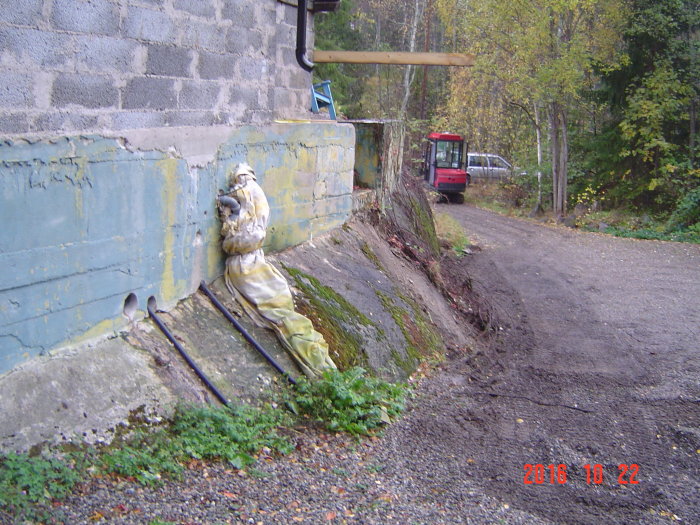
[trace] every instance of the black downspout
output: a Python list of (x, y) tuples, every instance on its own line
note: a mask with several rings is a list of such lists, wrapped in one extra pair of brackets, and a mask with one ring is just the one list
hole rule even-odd
[(307, 18), (307, 0), (298, 0), (297, 11), (297, 20), (296, 57), (299, 64), (305, 71), (311, 72), (314, 68), (314, 63), (310, 61), (306, 55), (306, 40)]

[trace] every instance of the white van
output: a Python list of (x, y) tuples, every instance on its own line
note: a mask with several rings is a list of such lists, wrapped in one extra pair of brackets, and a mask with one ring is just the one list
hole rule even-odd
[(468, 155), (468, 161), (466, 170), (472, 180), (503, 180), (513, 175), (513, 168), (511, 164), (498, 155), (482, 153), (470, 153)]

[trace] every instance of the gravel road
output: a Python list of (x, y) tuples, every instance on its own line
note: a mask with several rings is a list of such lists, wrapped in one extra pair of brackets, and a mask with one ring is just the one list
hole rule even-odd
[(453, 265), (460, 278), (470, 278), (476, 297), (493, 308), (493, 336), (478, 350), (452, 356), (423, 382), (405, 418), (391, 426), (382, 437), (361, 442), (304, 428), (295, 435), (297, 450), (283, 459), (262, 459), (245, 475), (221, 465), (193, 465), (183, 481), (150, 490), (122, 481), (95, 479), (59, 509), (66, 523), (230, 523), (505, 524), (700, 523), (700, 246), (613, 238), (506, 218), (468, 206), (441, 205), (439, 211), (454, 215), (483, 249)]
[[(520, 509), (559, 523), (700, 523), (700, 245), (622, 239), (511, 219), (468, 206), (441, 206), (459, 221), (484, 250), (467, 262), (478, 292), (492, 301), (500, 316), (500, 339), (484, 357), (485, 366), (476, 366), (473, 358), (451, 366), (433, 388), (436, 401), (452, 375), (455, 424), (440, 425), (461, 434), (460, 454), (476, 455), (481, 462), (473, 474), (486, 492)], [(567, 483), (551, 482), (551, 466), (566, 465)], [(536, 484), (537, 467), (533, 467), (525, 484), (526, 464), (545, 466), (544, 484)], [(603, 484), (595, 483), (595, 465), (601, 465)], [(469, 382), (468, 368), (477, 372)]]

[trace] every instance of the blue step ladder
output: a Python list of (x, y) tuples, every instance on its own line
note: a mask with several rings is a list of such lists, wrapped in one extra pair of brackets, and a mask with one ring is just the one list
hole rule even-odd
[(330, 87), (331, 82), (330, 80), (326, 80), (312, 85), (311, 90), (312, 94), (311, 107), (312, 112), (319, 113), (321, 108), (327, 107), (329, 112), (330, 120), (337, 120), (333, 99)]

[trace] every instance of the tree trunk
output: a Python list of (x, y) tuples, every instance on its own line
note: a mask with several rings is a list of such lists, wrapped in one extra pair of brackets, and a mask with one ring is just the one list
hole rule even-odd
[[(399, 119), (404, 121), (406, 113), (411, 90), (411, 85), (414, 75), (414, 66), (405, 66), (404, 72), (403, 85), (403, 95), (400, 108)], [(414, 10), (412, 22), (410, 28), (409, 49), (410, 53), (415, 51), (417, 29), (422, 12), (422, 4), (424, 3), (419, 0), (414, 0)]]
[[(423, 74), (421, 90), (420, 115), (420, 120), (425, 120), (426, 116), (426, 104), (427, 86), (428, 66), (423, 66)], [(432, 0), (428, 0), (426, 11), (426, 23), (424, 43), (424, 52), (428, 52), (430, 49), (432, 6)]]
[(559, 106), (560, 131), (561, 135), (560, 144), (560, 159), (559, 166), (560, 172), (559, 176), (560, 180), (559, 184), (560, 192), (559, 205), (562, 215), (567, 215), (568, 179), (568, 120), (566, 112), (563, 107)]
[(697, 160), (696, 145), (696, 134), (697, 110), (696, 99), (691, 99), (690, 103), (689, 120), (689, 154), (691, 169), (696, 167)]
[(567, 179), (568, 149), (567, 120), (565, 111), (559, 102), (552, 102), (550, 105), (549, 115), (550, 129), (550, 142), (552, 165), (553, 197), (553, 210), (555, 214), (560, 217), (566, 215), (567, 195)]
[[(377, 64), (375, 66), (375, 74), (377, 81), (376, 93), (374, 95), (379, 102), (379, 106), (382, 119), (386, 113), (385, 98), (382, 93), (383, 85), (382, 87), (381, 65)], [(382, 38), (382, 28), (381, 13), (377, 11), (375, 25), (375, 35), (374, 50), (377, 51), (380, 49)]]
[(536, 102), (533, 104), (534, 112), (534, 118), (536, 134), (537, 152), (537, 181), (538, 185), (537, 198), (535, 213), (539, 213), (543, 210), (542, 201), (542, 186), (541, 182), (542, 176), (541, 168), (542, 164), (542, 137), (540, 117), (539, 108)]

